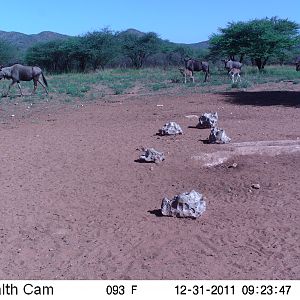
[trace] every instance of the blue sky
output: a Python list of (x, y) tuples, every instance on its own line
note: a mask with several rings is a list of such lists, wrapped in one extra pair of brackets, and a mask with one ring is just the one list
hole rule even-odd
[(33, 35), (42, 31), (53, 31), (70, 35), (80, 35), (89, 31), (98, 30), (107, 27), (114, 31), (121, 31), (130, 28), (134, 28), (144, 32), (154, 31), (162, 38), (173, 42), (194, 43), (206, 40), (212, 33), (216, 33), (219, 27), (226, 27), (228, 22), (237, 21), (246, 21), (252, 19), (276, 16), (300, 23), (300, 0), (251, 0), (247, 1), (239, 0), (234, 1), (208, 0), (190, 0), (186, 1), (180, 0), (123, 0), (97, 0), (74, 0), (68, 1), (60, 0), (23, 0), (17, 1), (1, 0), (1, 7), (0, 30), (7, 31), (15, 31)]

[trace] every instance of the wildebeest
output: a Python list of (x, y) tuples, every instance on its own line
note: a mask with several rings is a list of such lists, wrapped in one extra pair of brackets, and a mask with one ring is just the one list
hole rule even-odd
[(194, 81), (194, 72), (199, 71), (201, 71), (205, 73), (204, 83), (205, 82), (209, 79), (210, 75), (209, 65), (208, 62), (195, 60), (196, 59), (187, 58), (183, 61), (185, 61), (185, 68), (190, 71), (192, 72), (191, 79), (192, 77), (193, 83)]
[[(241, 70), (237, 68), (233, 68), (229, 71), (228, 75), (231, 76), (232, 82), (234, 83), (240, 81), (241, 81), (241, 77), (240, 74)], [(235, 79), (236, 77), (236, 81)]]
[(234, 68), (237, 69), (241, 69), (243, 64), (237, 61), (232, 61), (231, 59), (229, 60), (225, 59), (227, 60), (221, 60), (223, 61), (225, 65), (225, 69), (227, 69), (229, 71)]
[(191, 79), (193, 78), (193, 74), (192, 71), (189, 70), (185, 68), (179, 68), (180, 73), (183, 75), (184, 79), (184, 83), (188, 82), (187, 81), (187, 76)]
[[(38, 67), (34, 66), (24, 66), (20, 64), (14, 64), (13, 66), (9, 67), (0, 67), (0, 81), (2, 78), (7, 79), (12, 79), (12, 83), (9, 86), (8, 90), (6, 94), (7, 95), (10, 90), (11, 86), (12, 86), (16, 83), (17, 83), (21, 93), (21, 95), (23, 95), (20, 83), (20, 81), (29, 81), (33, 80), (34, 84), (34, 88), (33, 92), (34, 94), (37, 88), (37, 83), (39, 82), (45, 90), (48, 95), (48, 92), (46, 86), (48, 86), (46, 79), (43, 74), (42, 70)], [(42, 77), (44, 84), (40, 81), (40, 76), (43, 76)]]

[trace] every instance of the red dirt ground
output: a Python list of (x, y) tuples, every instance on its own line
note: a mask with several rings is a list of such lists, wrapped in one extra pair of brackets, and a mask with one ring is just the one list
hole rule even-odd
[[(0, 229), (0, 279), (300, 279), (300, 191), (299, 186), (300, 152), (279, 154), (275, 156), (263, 155), (234, 156), (223, 164), (208, 168), (191, 157), (222, 150), (226, 145), (208, 145), (201, 141), (208, 137), (209, 130), (193, 129), (199, 120), (186, 116), (218, 111), (219, 124), (232, 139), (232, 143), (251, 141), (300, 140), (299, 110), (300, 95), (299, 91), (263, 91), (220, 94), (192, 94), (185, 96), (156, 95), (142, 96), (116, 96), (115, 101), (73, 105), (40, 104), (25, 114), (25, 106), (15, 105), (0, 112), (0, 163), (1, 224)], [(162, 199), (192, 189), (202, 192), (206, 200), (207, 211), (197, 220), (171, 217), (161, 217), (159, 211)], [(165, 153), (166, 160), (159, 164), (143, 164), (134, 161), (140, 157), (140, 147), (152, 147)], [(155, 134), (168, 121), (177, 121), (185, 133), (175, 137), (160, 137)], [(260, 183), (260, 189), (251, 188), (252, 183)], [(238, 164), (236, 168), (227, 168), (234, 162)]]

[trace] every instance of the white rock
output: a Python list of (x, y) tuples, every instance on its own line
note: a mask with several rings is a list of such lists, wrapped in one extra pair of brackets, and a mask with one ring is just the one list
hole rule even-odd
[(183, 132), (180, 126), (175, 122), (168, 122), (159, 130), (159, 134), (164, 135), (171, 135), (182, 134)]
[(230, 142), (231, 140), (226, 134), (224, 130), (219, 128), (214, 127), (214, 128), (211, 129), (211, 132), (209, 136), (209, 143), (214, 143), (225, 144)]
[(201, 116), (200, 116), (198, 125), (195, 127), (200, 128), (211, 128), (216, 126), (218, 120), (218, 116), (217, 112), (215, 113), (205, 113)]
[(254, 184), (252, 184), (251, 187), (255, 189), (260, 189), (260, 184), (256, 183)]
[(161, 205), (161, 211), (164, 216), (188, 217), (195, 218), (201, 216), (206, 209), (206, 203), (202, 195), (194, 190), (190, 192), (185, 192), (177, 195), (171, 200), (164, 198)]
[(140, 156), (140, 160), (142, 160), (146, 162), (155, 162), (155, 163), (163, 161), (165, 158), (163, 153), (161, 152), (159, 152), (152, 148), (148, 149), (145, 149), (143, 154)]

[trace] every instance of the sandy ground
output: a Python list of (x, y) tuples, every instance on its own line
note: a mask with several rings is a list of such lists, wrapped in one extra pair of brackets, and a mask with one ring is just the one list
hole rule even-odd
[[(299, 89), (290, 91), (258, 91), (220, 94), (193, 94), (185, 96), (158, 95), (117, 97), (113, 101), (84, 104), (51, 105), (45, 104), (21, 111), (25, 106), (16, 105), (0, 110), (0, 219), (0, 279), (300, 279), (300, 193), (299, 184), (300, 154), (299, 150), (300, 128), (299, 117), (300, 95)], [(205, 195), (207, 211), (197, 220), (160, 216), (161, 199), (194, 189)], [(210, 111), (219, 113), (219, 124), (232, 139), (232, 145), (210, 145), (202, 142), (209, 136), (209, 130), (192, 128), (199, 122), (194, 116)], [(134, 162), (141, 155), (140, 147), (152, 147), (165, 153), (166, 160), (159, 164), (145, 164)], [(184, 135), (159, 137), (155, 133), (168, 121), (177, 121), (183, 129)], [(225, 151), (231, 153), (223, 163), (207, 167), (201, 157)], [(234, 150), (242, 144), (246, 151), (242, 152)], [(259, 189), (251, 188), (254, 183), (261, 185)], [(248, 146), (254, 148), (254, 152), (248, 151)], [(229, 168), (236, 162), (237, 168)]]

